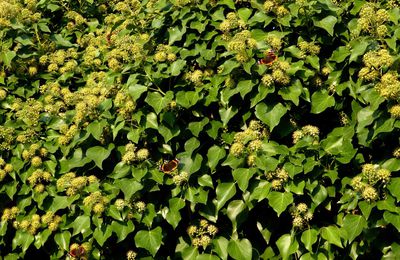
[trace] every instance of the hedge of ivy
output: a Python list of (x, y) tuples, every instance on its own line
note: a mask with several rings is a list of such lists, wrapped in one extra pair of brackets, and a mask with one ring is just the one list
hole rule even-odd
[(398, 0), (378, 1), (352, 0), (115, 0), (0, 0), (0, 215), (0, 259), (7, 259), (181, 259), (332, 259), (336, 258), (397, 259), (400, 255), (400, 150), (399, 145), (400, 93), (399, 66), (400, 12)]

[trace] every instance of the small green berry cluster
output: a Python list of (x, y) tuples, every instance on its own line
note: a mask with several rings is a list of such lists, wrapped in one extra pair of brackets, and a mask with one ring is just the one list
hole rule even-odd
[(289, 174), (288, 173), (285, 169), (281, 168), (278, 168), (274, 171), (270, 171), (265, 173), (267, 180), (271, 182), (271, 188), (274, 190), (281, 190), (286, 182), (287, 182), (289, 178)]
[(303, 138), (308, 136), (312, 138), (314, 142), (313, 143), (317, 144), (319, 140), (319, 134), (320, 132), (318, 127), (310, 125), (305, 125), (307, 126), (304, 126), (300, 129), (293, 132), (292, 136), (293, 140), (294, 145), (295, 144), (301, 140)]
[(308, 224), (311, 219), (312, 221), (313, 215), (313, 213), (309, 210), (308, 206), (304, 203), (300, 203), (296, 206), (291, 208), (291, 215), (293, 219), (292, 222), (293, 227), (296, 228), (301, 229), (305, 228)]
[(5, 177), (14, 170), (14, 168), (12, 164), (6, 163), (4, 159), (0, 157), (0, 181), (4, 180)]
[(69, 172), (65, 174), (64, 174), (58, 179), (57, 180), (56, 185), (58, 190), (61, 191), (66, 191), (66, 195), (69, 196), (73, 196), (80, 192), (81, 191), (87, 186), (91, 184), (96, 183), (99, 181), (97, 177), (93, 175), (87, 176), (89, 177), (83, 176), (78, 176), (78, 178), (74, 172)]
[(207, 220), (203, 219), (199, 221), (199, 225), (192, 225), (188, 227), (187, 232), (190, 237), (192, 241), (192, 245), (196, 247), (201, 247), (205, 250), (209, 244), (210, 245), (214, 236), (218, 233), (218, 228), (214, 225), (210, 224)]
[(368, 164), (364, 164), (362, 167), (362, 172), (358, 175), (353, 178), (351, 182), (351, 185), (354, 190), (360, 194), (362, 198), (368, 201), (374, 201), (379, 199), (379, 191), (389, 183), (391, 175), (391, 173), (389, 170), (382, 168), (378, 165)]
[(247, 162), (249, 166), (253, 166), (257, 155), (261, 151), (263, 140), (269, 136), (269, 134), (267, 130), (261, 122), (256, 120), (251, 120), (248, 126), (244, 131), (238, 132), (234, 135), (234, 143), (231, 145), (229, 153), (236, 157), (247, 156)]
[(237, 33), (232, 37), (228, 43), (228, 51), (231, 51), (236, 53), (236, 60), (240, 62), (240, 63), (244, 63), (250, 59), (251, 50), (253, 50), (257, 48), (257, 41), (251, 36), (251, 32), (247, 30), (243, 30), (243, 31)]
[(139, 162), (144, 161), (148, 159), (150, 154), (149, 153), (148, 149), (145, 148), (137, 149), (135, 145), (131, 143), (128, 143), (125, 147), (125, 153), (122, 157), (122, 162), (123, 162), (127, 164), (132, 164), (135, 162)]
[(105, 206), (109, 203), (109, 199), (107, 197), (103, 196), (101, 192), (100, 191), (96, 191), (91, 193), (86, 197), (84, 198), (83, 202), (84, 206), (88, 207), (92, 211), (97, 215), (101, 215), (104, 211), (105, 210)]

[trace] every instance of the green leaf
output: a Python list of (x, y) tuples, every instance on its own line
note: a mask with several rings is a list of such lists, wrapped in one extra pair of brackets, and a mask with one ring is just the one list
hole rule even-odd
[(387, 212), (384, 212), (383, 217), (387, 222), (391, 224), (400, 232), (400, 215), (398, 214), (393, 213), (389, 212), (385, 211)]
[(16, 52), (7, 50), (8, 51), (2, 51), (4, 52), (0, 53), (0, 61), (2, 61), (3, 62), (5, 66), (9, 67), (11, 66), (11, 62), (16, 56)]
[(135, 180), (134, 179), (130, 179), (124, 178), (125, 179), (120, 179), (115, 181), (115, 186), (119, 188), (124, 193), (125, 197), (126, 200), (130, 200), (133, 194), (142, 189), (143, 187), (143, 185)]
[(79, 233), (83, 233), (82, 234), (89, 230), (90, 232), (91, 228), (90, 229), (91, 224), (90, 217), (88, 216), (79, 216), (68, 226), (73, 228), (73, 232), (72, 235), (74, 236)]
[(228, 246), (227, 250), (229, 255), (230, 256), (234, 259), (241, 260), (248, 259), (252, 259), (252, 246), (249, 240), (248, 239), (244, 239), (240, 240), (238, 239), (236, 240), (230, 240)]
[(33, 242), (35, 237), (27, 232), (21, 230), (17, 230), (14, 237), (12, 241), (12, 248), (15, 249), (17, 248), (15, 247), (21, 247), (22, 251), (25, 252)]
[(273, 106), (268, 106), (264, 103), (261, 103), (256, 106), (256, 110), (255, 113), (256, 117), (269, 126), (270, 131), (271, 131), (275, 128), (274, 127), (278, 125), (283, 115), (285, 115), (288, 109), (283, 105), (279, 103)]
[(400, 184), (400, 177), (394, 177), (396, 178), (391, 178), (390, 182), (387, 187), (390, 192), (397, 200), (398, 201), (400, 201), (400, 188), (399, 190)]
[(226, 108), (221, 108), (220, 107), (219, 112), (221, 118), (222, 124), (223, 122), (223, 127), (227, 126), (227, 125), (229, 121), (238, 111), (236, 107), (230, 106), (232, 107)]
[(54, 196), (53, 200), (50, 206), (49, 210), (53, 212), (57, 212), (59, 209), (63, 209), (68, 207), (71, 205), (73, 201), (77, 199), (77, 197), (58, 196)]
[(235, 183), (230, 182), (226, 183), (219, 183), (216, 189), (216, 203), (217, 211), (218, 211), (224, 206), (227, 201), (235, 195), (236, 191)]
[(157, 228), (148, 231), (142, 230), (137, 233), (134, 238), (136, 246), (148, 250), (152, 255), (154, 257), (159, 249), (161, 245), (162, 241), (162, 228), (160, 227), (155, 227)]
[(228, 217), (231, 221), (233, 225), (233, 231), (235, 232), (239, 221), (237, 219), (238, 215), (244, 211), (247, 208), (245, 204), (242, 200), (234, 200), (230, 202), (227, 208), (227, 215)]
[(209, 149), (207, 153), (207, 157), (208, 159), (207, 164), (211, 170), (212, 171), (214, 171), (220, 160), (222, 160), (226, 155), (226, 150), (218, 146), (214, 145)]
[(86, 157), (94, 161), (97, 167), (100, 167), (98, 168), (103, 169), (102, 166), (103, 161), (109, 157), (114, 147), (114, 143), (110, 143), (107, 148), (107, 149), (100, 146), (98, 146), (90, 147), (86, 152)]
[(174, 61), (171, 65), (171, 75), (173, 76), (177, 76), (181, 73), (183, 69), (186, 65), (186, 61), (184, 60), (179, 60), (181, 59)]
[(214, 250), (218, 255), (221, 259), (227, 259), (228, 255), (227, 249), (228, 247), (229, 242), (225, 237), (221, 236), (217, 237), (219, 238), (212, 239), (213, 247)]
[(341, 248), (343, 248), (343, 246), (340, 237), (340, 229), (336, 226), (331, 225), (331, 226), (321, 228), (321, 236), (330, 243), (335, 245)]
[(66, 251), (69, 251), (69, 247), (70, 243), (71, 233), (68, 231), (63, 231), (65, 232), (55, 234), (54, 239), (54, 240), (60, 248)]
[(168, 31), (169, 37), (169, 41), (168, 45), (172, 45), (175, 41), (179, 41), (181, 40), (183, 35), (184, 35), (186, 31), (186, 27), (179, 28), (178, 26), (174, 26), (176, 27), (169, 28)]
[(100, 227), (96, 228), (93, 233), (93, 237), (100, 246), (103, 246), (104, 244), (107, 240), (112, 234), (112, 230), (111, 226), (107, 225), (107, 227), (102, 228)]
[(276, 244), (279, 250), (281, 256), (283, 260), (286, 259), (288, 259), (290, 255), (294, 254), (297, 250), (299, 246), (298, 242), (289, 234), (285, 234), (279, 238), (276, 242)]
[(318, 27), (322, 28), (328, 32), (332, 37), (334, 32), (334, 27), (338, 20), (337, 18), (331, 15), (326, 17), (321, 20), (314, 20), (314, 25)]
[(142, 94), (146, 92), (149, 89), (146, 86), (138, 84), (133, 84), (128, 87), (128, 92), (130, 96), (131, 96), (134, 101), (138, 100)]
[(352, 61), (356, 61), (358, 57), (364, 54), (366, 50), (370, 43), (368, 41), (364, 40), (355, 40), (350, 43), (351, 47), (351, 55), (349, 60), (350, 64)]
[(254, 168), (237, 168), (239, 169), (235, 169), (232, 173), (233, 177), (238, 184), (239, 187), (243, 192), (246, 191), (247, 187), (248, 187), (249, 181), (256, 171)]
[(346, 231), (346, 237), (348, 241), (349, 244), (358, 236), (362, 233), (363, 229), (367, 227), (367, 222), (363, 216), (359, 215), (351, 215), (349, 214), (344, 217), (342, 229)]
[(335, 62), (340, 63), (344, 61), (351, 53), (349, 49), (348, 48), (344, 46), (341, 46), (334, 51), (333, 50), (332, 57), (331, 55), (330, 60), (335, 61)]
[(313, 253), (312, 246), (318, 239), (318, 231), (314, 229), (309, 229), (305, 231), (304, 231), (301, 236), (301, 241), (304, 245), (307, 250)]
[(287, 192), (279, 192), (274, 191), (270, 192), (267, 198), (268, 198), (269, 204), (278, 215), (279, 217), (281, 213), (286, 210), (287, 207), (292, 203), (293, 203), (293, 196), (291, 193)]
[(42, 231), (35, 235), (35, 240), (34, 244), (37, 249), (39, 249), (44, 246), (44, 245), (49, 237), (52, 233), (53, 232), (48, 229), (46, 229)]
[(172, 100), (174, 95), (173, 92), (169, 91), (168, 91), (164, 97), (159, 93), (157, 92), (148, 92), (147, 96), (145, 100), (154, 110), (158, 115)]
[(169, 201), (169, 208), (168, 212), (165, 217), (168, 223), (172, 225), (174, 229), (177, 227), (182, 217), (179, 211), (185, 206), (185, 202), (183, 199), (179, 198), (171, 198)]
[(334, 97), (330, 96), (327, 90), (323, 90), (313, 93), (313, 95), (311, 97), (311, 113), (318, 114), (322, 112), (328, 108), (329, 107), (331, 107), (335, 105), (335, 101)]

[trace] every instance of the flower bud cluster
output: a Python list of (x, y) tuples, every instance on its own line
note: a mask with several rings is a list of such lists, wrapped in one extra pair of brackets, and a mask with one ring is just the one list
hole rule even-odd
[(238, 132), (234, 135), (234, 143), (231, 145), (229, 153), (236, 157), (241, 157), (245, 155), (252, 157), (247, 161), (250, 162), (249, 166), (253, 165), (257, 154), (261, 151), (263, 140), (269, 136), (269, 134), (267, 130), (261, 122), (256, 120), (251, 120), (248, 126), (244, 131)]
[(246, 24), (246, 23), (237, 16), (236, 13), (232, 12), (228, 13), (225, 20), (220, 23), (219, 28), (224, 34), (225, 37), (223, 38), (228, 39), (229, 37), (229, 32), (236, 29), (241, 28), (241, 29), (245, 28)]
[(319, 138), (319, 128), (315, 126), (310, 125), (306, 125), (301, 128), (301, 130), (297, 130), (293, 132), (292, 136), (293, 140), (294, 145), (295, 144), (303, 138), (307, 136), (309, 136), (313, 138), (314, 142), (318, 142)]
[(37, 169), (28, 177), (28, 181), (31, 186), (36, 192), (41, 193), (45, 190), (45, 185), (51, 181), (52, 177), (51, 173), (44, 171), (41, 169)]
[[(397, 72), (392, 71), (388, 71), (390, 72), (384, 74), (381, 78), (380, 82), (375, 86), (376, 89), (382, 97), (388, 100), (398, 100), (400, 97), (400, 81), (398, 80), (398, 76)], [(394, 111), (391, 112), (389, 111), (392, 115), (396, 115), (396, 111), (397, 107), (395, 105)]]
[(8, 163), (6, 163), (4, 159), (0, 157), (0, 181), (2, 181), (6, 176), (8, 174), (12, 172), (14, 168), (12, 164)]
[(129, 260), (135, 260), (137, 255), (137, 253), (135, 251), (131, 250), (129, 250), (126, 254), (126, 259)]
[(207, 220), (203, 219), (201, 220), (200, 220), (198, 225), (192, 225), (188, 227), (187, 232), (190, 237), (192, 241), (192, 245), (196, 247), (201, 247), (205, 250), (207, 246), (211, 244), (213, 237), (217, 234), (218, 230), (218, 228), (214, 225), (210, 224)]
[(78, 176), (78, 178), (74, 172), (68, 172), (60, 177), (57, 181), (56, 184), (58, 190), (61, 191), (66, 191), (66, 195), (69, 196), (73, 196), (80, 192), (81, 191), (87, 186), (91, 184), (96, 183), (99, 181), (97, 177), (93, 175), (87, 176), (89, 177), (83, 176)]
[(301, 52), (300, 56), (304, 58), (308, 55), (318, 55), (320, 51), (320, 46), (317, 45), (313, 42), (309, 42), (302, 40), (303, 41), (299, 41), (297, 45), (299, 48)]
[(167, 45), (163, 45), (161, 44), (157, 46), (156, 52), (154, 55), (154, 60), (157, 62), (166, 62), (164, 61), (172, 62), (176, 60), (176, 54), (173, 53), (171, 46)]
[(200, 86), (203, 85), (203, 79), (204, 79), (206, 75), (205, 74), (202, 70), (198, 69), (195, 70), (190, 72), (187, 72), (185, 75), (185, 79), (189, 80), (191, 82), (196, 86)]
[(136, 103), (132, 98), (127, 92), (128, 91), (120, 89), (117, 93), (114, 100), (114, 104), (118, 109), (118, 113), (122, 116), (127, 119), (131, 116), (136, 107)]
[(139, 162), (144, 161), (148, 159), (150, 155), (149, 150), (145, 148), (142, 148), (137, 150), (137, 148), (134, 144), (130, 143), (128, 143), (125, 147), (125, 153), (122, 157), (122, 161), (127, 164), (131, 164), (135, 162)]
[(0, 151), (9, 150), (11, 149), (11, 145), (13, 144), (14, 140), (14, 128), (2, 126), (0, 126)]
[(42, 15), (40, 12), (36, 12), (37, 1), (33, 0), (25, 1), (4, 0), (0, 2), (0, 28), (5, 27), (12, 27), (12, 20), (15, 20), (14, 23), (17, 23), (29, 25), (40, 20)]
[(121, 199), (116, 199), (114, 203), (115, 207), (116, 205), (117, 210), (122, 211), (126, 208), (129, 210), (128, 215), (128, 216), (132, 217), (134, 212), (142, 213), (145, 211), (146, 207), (146, 203), (142, 201), (128, 201)]
[(281, 190), (286, 182), (287, 182), (289, 178), (289, 174), (288, 173), (285, 169), (281, 168), (278, 168), (274, 171), (270, 171), (265, 173), (267, 180), (271, 182), (271, 188), (274, 190)]
[(271, 12), (275, 13), (278, 17), (282, 17), (288, 14), (289, 14), (289, 10), (282, 4), (286, 1), (278, 0), (266, 0), (263, 5), (263, 8), (266, 13), (271, 13)]
[(382, 168), (378, 165), (368, 164), (364, 164), (362, 167), (362, 172), (358, 175), (353, 178), (351, 182), (351, 185), (354, 190), (361, 194), (362, 198), (368, 201), (374, 201), (379, 199), (379, 189), (387, 185), (390, 181), (391, 173), (389, 170)]
[(23, 150), (21, 155), (25, 162), (26, 161), (30, 160), (30, 162), (32, 166), (37, 168), (41, 166), (42, 166), (42, 160), (46, 158), (48, 154), (48, 150), (39, 143), (33, 143), (35, 144), (31, 144), (29, 148)]
[(282, 47), (282, 42), (281, 38), (278, 37), (274, 35), (268, 35), (266, 39), (266, 42), (272, 49), (277, 51), (281, 49)]
[(20, 221), (15, 220), (13, 223), (13, 227), (16, 229), (19, 229), (29, 233), (29, 234), (34, 235), (37, 233), (38, 229), (42, 226), (40, 221), (41, 219), (39, 215), (38, 214), (34, 214), (29, 218), (27, 218)]
[(57, 230), (60, 223), (61, 223), (62, 219), (60, 216), (53, 214), (55, 213), (51, 211), (47, 211), (44, 215), (41, 216), (41, 221), (49, 230), (53, 232)]
[(257, 48), (257, 41), (251, 36), (251, 32), (247, 30), (244, 30), (240, 32), (235, 34), (229, 42), (228, 45), (228, 50), (236, 53), (236, 58), (239, 62), (243, 63), (249, 60), (248, 51), (252, 50)]
[(375, 3), (369, 3), (364, 4), (359, 13), (359, 18), (357, 21), (357, 31), (361, 32), (365, 32), (367, 34), (381, 38), (384, 38), (388, 33), (388, 29), (385, 24), (390, 20), (389, 12), (385, 9), (378, 9)]
[(304, 203), (300, 203), (296, 206), (291, 208), (291, 214), (293, 219), (292, 222), (293, 227), (300, 229), (301, 229), (305, 228), (308, 224), (311, 219), (312, 221), (313, 215), (313, 213), (309, 210), (307, 205)]
[[(291, 67), (287, 61), (278, 60), (274, 62), (273, 62), (271, 66), (272, 70), (272, 73), (263, 75), (262, 80), (261, 80), (264, 85), (268, 87), (273, 85), (273, 83), (279, 84), (284, 86), (289, 84), (291, 79), (289, 78), (291, 77), (287, 74), (287, 70)], [(267, 50), (265, 54), (266, 56), (268, 55)]]
[(188, 182), (189, 176), (189, 174), (187, 172), (183, 171), (178, 174), (173, 175), (172, 179), (175, 185), (180, 186)]
[(105, 208), (105, 206), (109, 203), (109, 199), (107, 197), (103, 196), (102, 195), (100, 191), (90, 193), (87, 197), (84, 198), (83, 202), (84, 206), (89, 207), (95, 214), (100, 215), (104, 212)]
[(74, 124), (69, 127), (66, 125), (61, 126), (60, 131), (63, 135), (59, 136), (58, 141), (59, 144), (62, 145), (68, 145), (72, 140), (77, 133), (78, 133), (79, 129), (77, 125)]
[(61, 74), (63, 74), (69, 72), (74, 72), (78, 70), (78, 64), (77, 60), (79, 56), (77, 50), (74, 48), (70, 48), (66, 50), (62, 49), (58, 50), (53, 53), (44, 55), (39, 58), (39, 63), (43, 66), (47, 66), (48, 73), (49, 72), (57, 72)]
[(397, 147), (393, 152), (393, 156), (398, 159), (400, 159), (400, 147)]
[(14, 220), (18, 215), (20, 211), (18, 208), (18, 207), (15, 206), (11, 208), (5, 208), (3, 211), (3, 213), (1, 219), (2, 222), (6, 222), (12, 220)]

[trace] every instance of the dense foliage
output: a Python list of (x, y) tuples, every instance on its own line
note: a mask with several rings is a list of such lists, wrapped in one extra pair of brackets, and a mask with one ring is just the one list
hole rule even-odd
[(330, 259), (342, 257), (377, 259), (397, 259), (400, 255), (400, 176), (400, 150), (399, 145), (400, 93), (399, 66), (400, 12), (398, 0), (368, 2), (364, 0), (235, 0), (79, 0), (0, 0), (0, 181), (0, 258), (11, 259), (38, 257), (56, 259), (219, 259)]

